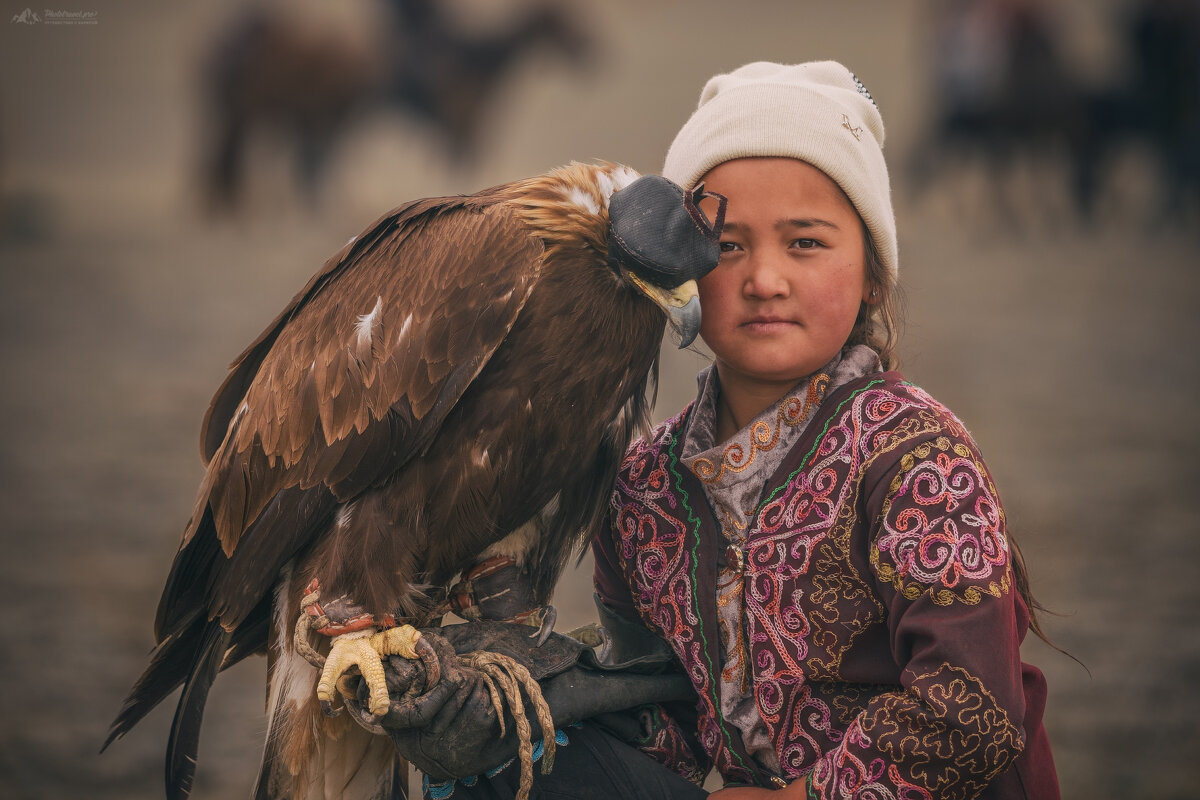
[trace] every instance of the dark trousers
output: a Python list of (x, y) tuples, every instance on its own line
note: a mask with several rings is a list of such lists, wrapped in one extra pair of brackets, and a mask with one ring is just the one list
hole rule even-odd
[[(596, 725), (585, 723), (558, 732), (554, 767), (549, 775), (541, 774), (541, 743), (535, 748), (531, 800), (609, 800), (616, 797), (625, 800), (697, 800), (707, 797), (708, 793)], [(423, 796), (427, 800), (436, 800), (470, 798), (474, 800), (514, 800), (519, 786), (521, 765), (515, 760), (500, 768), (474, 778), (439, 784), (425, 781)]]

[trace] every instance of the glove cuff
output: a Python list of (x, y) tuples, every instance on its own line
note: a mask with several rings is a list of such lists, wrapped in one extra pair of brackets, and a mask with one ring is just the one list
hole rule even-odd
[(536, 603), (529, 574), (520, 568), (511, 556), (499, 555), (481, 562), (470, 569), (451, 590), (448, 602), (451, 610), (464, 619), (472, 621), (484, 619), (496, 621), (538, 625), (546, 608)]

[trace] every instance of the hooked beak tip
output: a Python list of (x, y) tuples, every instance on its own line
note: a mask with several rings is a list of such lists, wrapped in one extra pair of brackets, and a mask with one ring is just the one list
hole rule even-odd
[(673, 289), (666, 289), (648, 284), (635, 274), (629, 273), (630, 280), (642, 293), (667, 313), (671, 326), (680, 336), (680, 349), (690, 346), (699, 333), (701, 321), (701, 308), (698, 292), (698, 286), (695, 280), (689, 280)]
[(684, 306), (672, 309), (670, 314), (673, 325), (680, 335), (679, 349), (685, 349), (693, 343), (697, 336), (700, 328), (701, 314), (700, 302), (698, 296), (692, 296)]

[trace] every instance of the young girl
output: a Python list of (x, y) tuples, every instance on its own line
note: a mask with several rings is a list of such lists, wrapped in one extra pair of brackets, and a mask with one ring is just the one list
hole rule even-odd
[(612, 525), (595, 539), (595, 584), (603, 618), (613, 630), (646, 629), (668, 643), (696, 688), (698, 718), (687, 722), (662, 712), (643, 748), (680, 775), (697, 778), (714, 766), (726, 783), (718, 798), (784, 797), (959, 798), (1058, 798), (1057, 780), (1042, 717), (1047, 691), (1042, 673), (1020, 660), (1020, 644), (1033, 620), (1024, 569), (990, 474), (970, 433), (949, 410), (893, 370), (897, 246), (879, 110), (863, 84), (839, 63), (754, 64), (708, 81), (696, 111), (669, 148), (663, 175), (689, 189), (697, 184), (728, 199), (718, 267), (701, 281), (702, 335), (716, 362), (701, 373), (695, 402), (632, 447), (623, 461), (612, 503)]

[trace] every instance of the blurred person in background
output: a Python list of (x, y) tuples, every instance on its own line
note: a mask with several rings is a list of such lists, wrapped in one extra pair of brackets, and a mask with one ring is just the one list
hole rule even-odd
[(931, 88), (934, 101), (929, 127), (910, 155), (911, 191), (921, 194), (956, 168), (977, 164), (987, 181), (982, 200), (983, 210), (1014, 224), (1020, 219), (1019, 209), (1031, 203), (1044, 211), (1045, 193), (1017, 197), (1013, 174), (1022, 169), (1054, 175), (1054, 164), (1067, 164), (1068, 147), (1079, 128), (1079, 104), (1077, 80), (1067, 62), (1058, 8), (1039, 0), (946, 0), (936, 5), (929, 26), (933, 31)]
[(1094, 221), (1106, 194), (1111, 194), (1113, 165), (1126, 150), (1144, 147), (1155, 171), (1156, 195), (1149, 222), (1189, 225), (1200, 218), (1200, 4), (1192, 0), (1146, 0), (1135, 5), (1122, 19), (1117, 38), (1124, 52), (1124, 60), (1115, 78), (1100, 86), (1087, 88), (1081, 99), (1082, 119), (1072, 143), (1073, 175), (1072, 190), (1077, 212), (1085, 222)]

